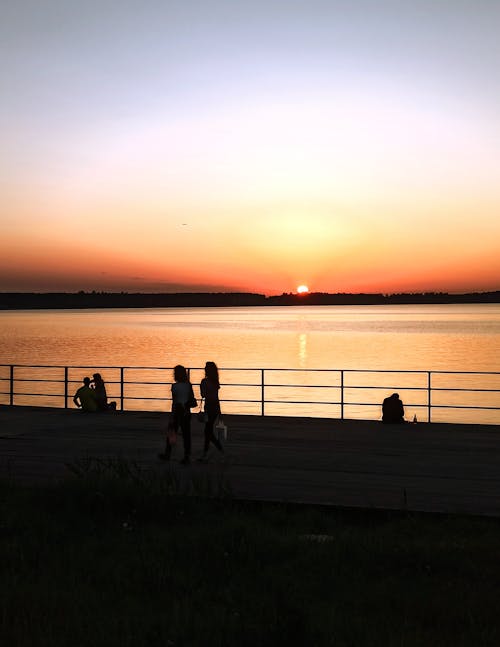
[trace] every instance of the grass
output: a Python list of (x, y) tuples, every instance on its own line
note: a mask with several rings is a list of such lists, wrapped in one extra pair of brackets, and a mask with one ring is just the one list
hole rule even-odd
[(227, 482), (197, 479), (184, 486), (174, 472), (155, 477), (124, 461), (90, 459), (70, 466), (75, 477), (57, 485), (40, 488), (18, 486), (5, 481), (0, 484), (0, 584), (1, 634), (5, 645), (51, 647), (236, 645), (242, 647), (293, 645), (372, 646), (496, 646), (500, 644), (499, 594), (500, 572), (500, 521), (495, 519), (350, 511), (327, 508), (241, 502), (232, 500)]

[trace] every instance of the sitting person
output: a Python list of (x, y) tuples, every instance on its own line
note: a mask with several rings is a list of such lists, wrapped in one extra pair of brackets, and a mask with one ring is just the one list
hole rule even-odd
[(77, 407), (82, 409), (82, 411), (88, 411), (93, 412), (97, 411), (98, 407), (95, 395), (95, 391), (89, 386), (91, 381), (89, 377), (83, 377), (83, 385), (76, 392), (73, 399), (74, 402)]
[(116, 403), (114, 402), (108, 403), (107, 398), (107, 394), (105, 384), (100, 374), (95, 372), (91, 381), (93, 384), (92, 388), (97, 405), (97, 410), (99, 411), (116, 410)]
[(404, 423), (404, 407), (398, 393), (394, 393), (383, 400), (382, 409), (382, 422), (387, 423)]

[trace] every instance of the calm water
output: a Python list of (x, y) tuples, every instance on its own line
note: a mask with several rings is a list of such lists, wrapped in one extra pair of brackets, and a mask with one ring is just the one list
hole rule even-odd
[[(215, 360), (221, 368), (351, 369), (405, 371), (500, 371), (500, 304), (483, 305), (369, 306), (228, 308), (89, 310), (55, 311), (22, 311), (0, 312), (0, 363), (87, 366), (171, 367), (178, 362), (191, 367), (203, 366), (207, 359)], [(269, 389), (265, 397), (274, 399), (303, 400), (307, 397), (297, 386), (323, 383), (305, 373), (297, 373), (293, 379), (296, 389), (285, 394)], [(387, 376), (387, 388), (421, 386), (423, 381), (408, 382), (405, 376)], [(226, 371), (227, 382), (253, 382), (260, 378), (255, 370), (250, 380)], [(348, 412), (348, 417), (369, 417), (379, 414), (377, 410), (358, 409)], [(350, 395), (358, 401), (379, 402), (384, 393), (378, 391), (370, 395), (361, 400), (359, 391)], [(308, 390), (307, 400), (336, 400), (332, 395)], [(278, 372), (267, 383), (291, 383), (291, 378)], [(421, 394), (407, 391), (404, 402), (416, 401)], [(308, 415), (307, 409), (289, 405), (288, 411)], [(227, 403), (226, 410), (243, 410), (240, 406)], [(365, 377), (358, 374), (357, 384), (367, 385)], [(497, 396), (490, 394), (488, 402), (497, 406)], [(488, 414), (488, 421), (498, 422), (498, 414)], [(453, 402), (459, 402), (463, 394), (451, 394)], [(336, 415), (337, 411), (328, 411), (318, 410), (321, 415)], [(114, 373), (105, 376), (111, 384), (117, 377)], [(70, 379), (80, 380), (82, 371), (77, 371)], [(269, 413), (284, 412), (277, 404)], [(330, 385), (338, 384), (338, 378), (332, 376)], [(240, 397), (236, 389), (233, 400)], [(472, 402), (478, 403), (476, 393)]]

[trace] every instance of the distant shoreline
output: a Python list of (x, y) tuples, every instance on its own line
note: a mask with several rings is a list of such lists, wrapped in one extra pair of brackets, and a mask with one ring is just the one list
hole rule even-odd
[(81, 291), (76, 293), (18, 293), (10, 292), (0, 293), (0, 310), (79, 309), (153, 308), (170, 307), (233, 307), (266, 306), (354, 305), (443, 304), (477, 304), (500, 303), (500, 291), (479, 292), (456, 294), (430, 292), (418, 293), (373, 294), (363, 293), (323, 293), (315, 292), (300, 295), (289, 293), (267, 297), (263, 294), (247, 293), (147, 293), (85, 292)]

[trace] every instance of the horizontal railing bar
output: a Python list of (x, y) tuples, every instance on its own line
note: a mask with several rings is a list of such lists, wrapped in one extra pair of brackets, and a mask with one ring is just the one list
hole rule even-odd
[[(171, 401), (173, 399), (169, 398), (165, 397), (165, 398), (160, 397), (148, 396), (124, 396), (124, 401), (133, 400), (152, 400), (162, 402), (166, 401), (167, 402)], [(108, 393), (108, 399), (110, 398), (114, 398), (114, 397), (118, 398), (121, 396), (117, 395), (109, 395)]]
[[(376, 390), (398, 390), (402, 392), (407, 391), (428, 391), (428, 387), (418, 386), (404, 386), (350, 385), (344, 385), (344, 390), (350, 389), (367, 390), (371, 389)], [(340, 389), (342, 385), (315, 385), (293, 384), (283, 384), (265, 383), (265, 388), (293, 388), (316, 389)], [(446, 387), (436, 387), (432, 386), (432, 391), (448, 392), (493, 393), (499, 393), (500, 389), (470, 388)], [(170, 386), (174, 383), (154, 382), (124, 381), (123, 386), (134, 385), (166, 386)], [(16, 378), (16, 382), (38, 382), (60, 384), (64, 384), (64, 380), (27, 379), (23, 378)], [(234, 387), (261, 388), (261, 384), (255, 383), (232, 383), (222, 384), (221, 382), (221, 387), (225, 386), (233, 388)], [(107, 380), (105, 384), (120, 384), (120, 381), (115, 381)], [(79, 384), (81, 381), (73, 380), (69, 380), (67, 384)], [(193, 386), (199, 386), (199, 383), (192, 382)]]
[[(495, 389), (473, 388), (468, 388), (448, 387), (450, 388), (442, 387), (436, 387), (432, 386), (432, 391), (451, 392), (451, 391), (464, 392), (469, 392), (473, 393), (477, 392), (500, 393), (500, 389)], [(402, 387), (400, 390), (404, 390)]]
[(428, 391), (428, 387), (404, 386), (369, 386), (363, 385), (359, 386), (349, 385), (344, 385), (344, 390), (353, 390), (358, 389), (368, 390), (372, 389), (373, 390), (398, 391), (402, 392), (411, 390), (414, 391)]
[(60, 380), (53, 379), (37, 378), (39, 379), (27, 378), (18, 378), (16, 377), (15, 381), (17, 382), (21, 382), (25, 383), (28, 382), (43, 383), (64, 384), (65, 380), (64, 379)]
[[(266, 400), (266, 405), (279, 404), (297, 404), (316, 405), (329, 406), (340, 405), (342, 402), (328, 401), (324, 402), (320, 401), (308, 401), (286, 400)], [(247, 400), (226, 400), (226, 402), (253, 402), (260, 403), (260, 400), (251, 401)]]
[[(377, 390), (390, 390), (397, 389), (401, 391), (428, 391), (428, 387), (418, 386), (412, 386), (362, 385), (336, 385), (317, 385), (295, 384), (286, 384), (264, 383), (265, 388), (292, 388), (315, 389), (337, 389), (368, 390), (372, 389)], [(464, 387), (436, 387), (432, 386), (432, 391), (447, 392), (471, 392), (500, 393), (500, 389)], [(56, 384), (64, 384), (65, 380), (30, 379), (20, 378), (15, 378), (16, 383), (33, 383)], [(131, 382), (123, 381), (124, 386), (142, 385), (157, 386), (172, 386), (173, 383), (153, 382)], [(237, 383), (220, 384), (230, 388), (238, 387), (239, 388), (259, 388), (263, 385), (257, 383), (243, 384)], [(107, 385), (120, 385), (120, 381), (105, 380)], [(76, 385), (82, 382), (69, 379), (66, 383)], [(199, 384), (193, 382), (192, 386), (199, 386)]]
[(20, 396), (41, 397), (53, 397), (62, 398), (65, 396), (61, 393), (54, 394), (46, 393), (31, 393), (17, 392), (13, 392), (14, 397), (15, 396)]
[(486, 406), (476, 405), (437, 405), (433, 404), (432, 407), (434, 409), (447, 409), (445, 408), (454, 409), (459, 409), (480, 410), (491, 410), (498, 411), (499, 407)]
[[(238, 399), (227, 398), (223, 399), (220, 399), (221, 404), (224, 403), (230, 403), (228, 402), (237, 403), (252, 403), (250, 404), (256, 403), (260, 404), (261, 403), (261, 399)], [(266, 404), (271, 402), (270, 400), (266, 400)]]
[[(297, 384), (281, 384), (269, 383), (265, 382), (264, 385), (267, 388), (314, 388), (337, 389), (341, 389), (341, 384), (335, 385), (319, 385)], [(234, 384), (230, 384), (227, 386), (235, 386)], [(255, 384), (254, 386), (262, 386), (259, 384)]]
[[(345, 406), (373, 406), (380, 407), (380, 403), (367, 403), (351, 402), (329, 401), (325, 402), (321, 401), (307, 401), (285, 400), (266, 400), (266, 404), (304, 404), (327, 405), (338, 405), (342, 404)], [(423, 404), (415, 405), (409, 404), (406, 406), (418, 406), (427, 408), (427, 404)]]
[[(428, 387), (400, 386), (395, 387), (393, 386), (356, 386), (344, 385), (344, 390), (353, 389), (370, 389), (397, 390), (402, 392), (407, 391), (428, 391)], [(449, 392), (453, 391), (464, 392), (470, 392), (472, 393), (477, 392), (500, 393), (500, 389), (465, 388), (445, 387), (436, 387), (432, 386), (432, 391)]]
[[(428, 390), (427, 386), (398, 385), (394, 386), (388, 385), (354, 385), (344, 384), (343, 389), (383, 389), (388, 390), (397, 389), (402, 391), (409, 390)], [(301, 384), (273, 383), (264, 382), (265, 388), (311, 388), (340, 389), (343, 385)], [(500, 392), (500, 388), (450, 387), (443, 387), (433, 386), (432, 391), (449, 391), (492, 392), (490, 393)], [(61, 384), (67, 383), (76, 385), (81, 383), (81, 380), (76, 380), (72, 379), (67, 382), (63, 379), (31, 378), (16, 377), (15, 382), (31, 382)], [(123, 386), (133, 385), (171, 386), (173, 382), (131, 381), (123, 381)], [(262, 387), (261, 383), (221, 383), (220, 387)], [(122, 383), (118, 380), (106, 380), (106, 385), (115, 384), (117, 385)], [(0, 381), (9, 382), (10, 378), (0, 378)], [(200, 382), (192, 382), (193, 386), (200, 386)]]
[[(411, 369), (368, 369), (334, 368), (330, 369), (320, 368), (310, 368), (306, 369), (294, 368), (264, 368), (234, 367), (224, 367), (223, 371), (253, 371), (258, 372), (262, 370), (266, 372), (329, 372), (346, 373), (350, 372), (361, 373), (397, 373), (426, 374), (430, 373), (435, 374), (500, 375), (500, 371), (458, 371)], [(173, 370), (173, 367), (166, 367), (108, 366), (102, 366), (60, 365), (43, 365), (21, 364), (0, 364), (0, 367), (8, 367), (13, 366), (21, 368), (47, 368), (90, 369), (96, 371), (97, 369), (116, 370), (122, 369), (127, 370)], [(190, 371), (204, 370), (204, 367), (190, 367)]]
[[(145, 385), (166, 386), (171, 386), (174, 382), (161, 382), (139, 381), (132, 381), (124, 380), (123, 383), (124, 386), (131, 385)], [(111, 382), (107, 380), (106, 384), (119, 384), (122, 382), (118, 381)], [(193, 382), (192, 383), (194, 387), (197, 384)]]

